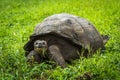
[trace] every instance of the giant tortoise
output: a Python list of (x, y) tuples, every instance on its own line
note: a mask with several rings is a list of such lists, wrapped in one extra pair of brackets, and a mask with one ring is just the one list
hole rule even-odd
[(62, 14), (55, 14), (51, 16), (44, 19), (41, 23), (36, 26), (34, 33), (30, 36), (30, 40), (24, 45), (24, 49), (26, 52), (25, 54), (27, 58), (27, 59), (31, 60), (29, 59), (35, 58), (33, 59), (39, 63), (43, 62), (43, 60), (52, 60), (54, 61), (62, 67), (66, 67), (66, 62), (70, 62), (72, 60), (80, 58), (81, 54), (82, 55), (86, 57), (91, 54), (95, 53), (98, 50), (102, 48), (103, 48), (107, 41), (108, 41), (109, 37), (105, 35), (100, 35), (100, 34), (96, 29), (90, 22), (83, 18), (81, 18), (77, 16), (70, 14), (64, 13), (60, 13)]

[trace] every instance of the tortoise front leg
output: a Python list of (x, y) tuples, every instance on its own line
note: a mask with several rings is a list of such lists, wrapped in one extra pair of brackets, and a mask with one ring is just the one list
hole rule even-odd
[(30, 62), (28, 63), (33, 64), (35, 62), (41, 63), (43, 59), (44, 58), (40, 56), (39, 53), (35, 52), (37, 51), (32, 50), (27, 56), (27, 62)]
[(51, 45), (49, 48), (50, 53), (48, 54), (50, 54), (50, 58), (56, 62), (62, 67), (65, 68), (66, 66), (65, 61), (62, 55), (61, 55), (59, 47), (56, 45)]

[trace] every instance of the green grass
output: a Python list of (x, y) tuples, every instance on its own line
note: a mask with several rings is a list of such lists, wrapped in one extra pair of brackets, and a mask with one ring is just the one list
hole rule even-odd
[[(34, 80), (39, 79), (46, 80), (44, 79), (53, 80), (73, 80), (81, 76), (85, 73), (89, 73), (93, 80), (120, 80), (120, 8), (120, 0), (67, 0), (0, 0), (0, 80)], [(68, 68), (62, 69), (59, 66), (54, 68), (53, 67), (52, 65), (46, 63), (30, 65), (26, 63), (26, 59), (24, 55), (23, 45), (29, 40), (29, 35), (33, 33), (35, 26), (39, 23), (45, 18), (51, 15), (58, 13), (62, 13), (64, 12), (69, 13), (85, 18), (91, 22), (97, 29), (101, 34), (106, 34), (110, 36), (111, 37), (109, 41), (106, 46), (106, 51), (105, 51), (100, 54), (96, 54), (89, 58), (83, 58), (76, 60), (73, 61), (72, 64), (68, 64)]]

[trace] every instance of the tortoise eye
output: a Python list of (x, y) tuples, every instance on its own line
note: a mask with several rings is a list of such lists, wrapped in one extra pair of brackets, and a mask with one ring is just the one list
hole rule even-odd
[(45, 42), (41, 43), (44, 45), (45, 45)]
[(37, 43), (36, 41), (35, 45), (39, 44)]

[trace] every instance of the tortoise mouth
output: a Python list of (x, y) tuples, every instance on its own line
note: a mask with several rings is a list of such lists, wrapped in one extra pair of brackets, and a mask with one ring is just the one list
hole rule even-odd
[(45, 57), (45, 56), (47, 52), (47, 48), (35, 48), (34, 50), (39, 54), (44, 57)]
[(47, 48), (39, 47), (37, 48), (34, 49), (34, 50), (39, 53), (43, 53), (42, 52), (47, 50)]
[(43, 50), (44, 49), (40, 47), (38, 48), (33, 49), (38, 52), (42, 52)]

